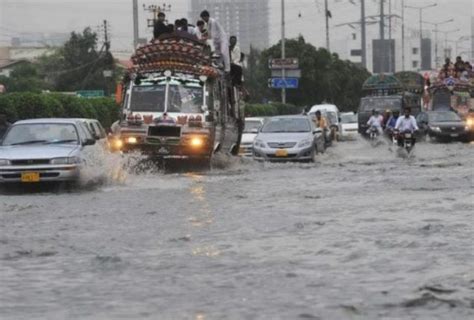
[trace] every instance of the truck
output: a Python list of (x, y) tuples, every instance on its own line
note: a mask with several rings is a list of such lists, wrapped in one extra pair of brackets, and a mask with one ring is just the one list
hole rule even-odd
[(237, 156), (244, 127), (244, 106), (240, 87), (233, 83), (231, 75), (225, 73), (221, 57), (212, 53), (208, 45), (192, 36), (180, 32), (164, 35), (148, 44), (138, 48), (132, 58), (133, 66), (129, 69), (117, 91), (116, 97), (121, 106), (121, 119), (112, 125), (110, 144), (113, 150), (124, 153), (137, 152), (151, 160), (170, 161), (182, 161), (189, 160), (209, 167), (213, 156), (220, 152)]
[(362, 89), (364, 95), (361, 99), (358, 111), (358, 128), (360, 134), (365, 135), (368, 128), (367, 123), (371, 115), (372, 110), (375, 110), (384, 116), (384, 120), (387, 121), (391, 112), (396, 111), (402, 112), (403, 108), (410, 107), (412, 114), (416, 116), (421, 110), (422, 96), (424, 88), (424, 77), (415, 72), (408, 72), (400, 72), (393, 74), (379, 74), (369, 77), (364, 83)]
[(452, 110), (456, 112), (464, 119), (467, 117), (470, 112), (474, 111), (474, 79), (463, 79), (452, 77), (442, 79), (438, 78), (434, 80), (429, 89), (429, 103), (428, 108), (433, 111), (442, 110)]

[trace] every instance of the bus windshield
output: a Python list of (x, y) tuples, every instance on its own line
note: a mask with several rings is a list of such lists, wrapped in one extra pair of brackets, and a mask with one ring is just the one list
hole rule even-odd
[(381, 98), (373, 98), (367, 97), (369, 98), (364, 98), (361, 100), (360, 111), (366, 112), (374, 110), (374, 109), (378, 111), (393, 110), (400, 110), (402, 106), (402, 99), (397, 97), (398, 98), (391, 98), (387, 97)]
[[(173, 80), (169, 87), (168, 107), (167, 111), (171, 113), (202, 113), (203, 97), (203, 89), (200, 85), (194, 84), (186, 85), (173, 83)], [(166, 85), (162, 83), (154, 85), (142, 85), (133, 87), (130, 103), (130, 109), (134, 112), (165, 112), (165, 97)]]

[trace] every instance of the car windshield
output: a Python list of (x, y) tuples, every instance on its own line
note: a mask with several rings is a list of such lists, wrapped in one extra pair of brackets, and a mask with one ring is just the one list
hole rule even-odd
[(374, 110), (374, 109), (378, 111), (384, 111), (388, 109), (391, 110), (400, 110), (402, 101), (398, 98), (383, 98), (385, 99), (377, 98), (372, 98), (368, 97), (370, 98), (365, 98), (361, 100), (360, 110), (366, 112)]
[(309, 132), (311, 129), (311, 127), (308, 119), (298, 118), (277, 118), (271, 120), (264, 125), (261, 132), (267, 133), (290, 132)]
[(41, 143), (50, 144), (56, 143), (67, 144), (79, 144), (79, 138), (75, 125), (71, 124), (62, 124), (42, 123), (40, 124), (23, 124), (13, 125), (7, 134), (2, 144), (3, 146), (20, 145), (37, 144)]
[(256, 129), (258, 131), (262, 126), (262, 125), (261, 121), (257, 120), (246, 120), (245, 122), (245, 126), (244, 133), (250, 133), (255, 132)]
[[(169, 95), (168, 112), (185, 113), (202, 113), (201, 108), (203, 104), (203, 90), (201, 86), (197, 84), (193, 84), (183, 85), (178, 82), (172, 81), (169, 87)], [(165, 108), (165, 97), (166, 85), (163, 83), (155, 85), (143, 85), (133, 87), (130, 106), (132, 112), (164, 112)]]
[(437, 112), (433, 113), (430, 113), (429, 115), (429, 119), (433, 122), (457, 122), (462, 120), (460, 118), (456, 113), (452, 112)]
[(352, 114), (342, 114), (341, 117), (341, 122), (346, 124), (353, 123), (357, 123), (358, 121), (358, 119), (357, 114), (350, 113)]

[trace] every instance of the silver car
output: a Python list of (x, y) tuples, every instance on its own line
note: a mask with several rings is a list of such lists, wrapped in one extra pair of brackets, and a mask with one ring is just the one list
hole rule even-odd
[(16, 182), (27, 183), (33, 183), (47, 181), (69, 181), (78, 179), (81, 167), (84, 163), (84, 153), (90, 146), (94, 145), (96, 141), (82, 121), (71, 119), (37, 119), (19, 121), (10, 127), (0, 144), (0, 183)]
[(319, 152), (323, 152), (324, 148), (323, 138), (321, 129), (315, 127), (314, 123), (309, 116), (280, 116), (270, 118), (262, 127), (255, 140), (253, 148), (254, 156), (254, 160), (281, 161), (315, 161), (315, 155)]

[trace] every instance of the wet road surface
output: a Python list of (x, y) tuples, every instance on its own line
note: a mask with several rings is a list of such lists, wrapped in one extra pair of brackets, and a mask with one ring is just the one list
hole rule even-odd
[(467, 319), (474, 316), (474, 236), (473, 228), (474, 190), (474, 144), (417, 144), (413, 158), (402, 158), (383, 145), (373, 149), (363, 140), (338, 144), (320, 157), (316, 164), (264, 164), (238, 159), (219, 159), (210, 173), (171, 173), (125, 174), (111, 169), (116, 163), (90, 174), (108, 172), (106, 182), (71, 192), (17, 192), (0, 194), (0, 319), (360, 319)]

